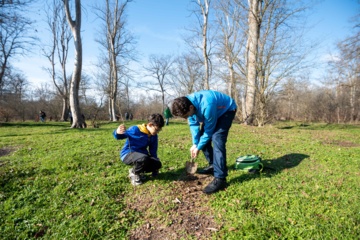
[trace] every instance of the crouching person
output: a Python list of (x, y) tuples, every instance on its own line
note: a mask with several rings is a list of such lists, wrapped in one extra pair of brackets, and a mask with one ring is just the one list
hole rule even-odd
[(147, 123), (142, 125), (132, 126), (127, 129), (122, 123), (113, 133), (114, 138), (118, 140), (127, 139), (120, 153), (121, 160), (126, 164), (133, 166), (129, 171), (129, 175), (132, 185), (136, 186), (141, 184), (145, 173), (152, 173), (153, 177), (157, 175), (162, 165), (160, 160), (157, 156), (158, 142), (158, 134), (164, 125), (164, 120), (161, 114), (151, 114), (148, 119)]

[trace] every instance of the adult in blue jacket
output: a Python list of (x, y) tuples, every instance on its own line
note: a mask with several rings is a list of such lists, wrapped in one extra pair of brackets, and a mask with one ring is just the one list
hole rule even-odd
[(228, 172), (226, 162), (226, 144), (228, 133), (234, 119), (237, 108), (235, 101), (227, 95), (216, 91), (208, 90), (198, 91), (187, 96), (176, 98), (172, 104), (172, 115), (187, 118), (192, 136), (192, 141), (193, 145), (190, 149), (191, 157), (196, 158), (200, 150), (202, 150), (209, 165), (198, 173), (205, 174), (214, 174), (214, 179), (210, 184), (204, 188), (203, 192), (207, 194), (211, 194), (223, 189), (227, 186), (226, 179)]

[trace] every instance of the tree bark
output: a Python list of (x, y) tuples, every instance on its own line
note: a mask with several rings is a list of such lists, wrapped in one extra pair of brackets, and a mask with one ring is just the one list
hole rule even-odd
[(73, 122), (71, 128), (82, 128), (86, 127), (85, 120), (82, 116), (79, 101), (79, 90), (81, 78), (82, 66), (82, 52), (81, 29), (81, 0), (75, 0), (75, 20), (72, 19), (69, 6), (69, 0), (64, 0), (65, 9), (67, 20), (70, 26), (73, 36), (75, 48), (75, 52), (74, 67), (72, 78), (70, 84), (70, 97), (69, 101), (72, 114), (73, 118)]
[(248, 16), (249, 30), (247, 44), (247, 75), (246, 73), (247, 80), (245, 94), (245, 101), (243, 104), (243, 117), (245, 125), (252, 125), (254, 121), (255, 96), (256, 92), (257, 68), (257, 61), (258, 43), (260, 27), (258, 16), (259, 14), (259, 0), (249, 0), (249, 11)]
[(210, 61), (208, 53), (208, 48), (207, 43), (208, 41), (207, 36), (209, 12), (209, 8), (210, 0), (204, 0), (204, 4), (201, 3), (201, 0), (198, 0), (198, 3), (201, 8), (203, 20), (202, 33), (202, 41), (203, 39), (202, 45), (202, 49), (204, 66), (205, 70), (204, 83), (204, 89), (210, 89), (209, 83), (210, 73)]

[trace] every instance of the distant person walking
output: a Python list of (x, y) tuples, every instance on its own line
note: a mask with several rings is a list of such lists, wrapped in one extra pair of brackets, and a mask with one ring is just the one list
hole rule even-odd
[(169, 119), (173, 117), (172, 115), (169, 107), (167, 107), (164, 111), (164, 116), (166, 120), (165, 125), (168, 126), (169, 124)]
[(72, 125), (73, 121), (72, 113), (70, 110), (68, 115), (70, 120), (70, 124)]
[(40, 110), (39, 115), (39, 119), (40, 117), (41, 122), (45, 122), (46, 117), (46, 113), (44, 111)]

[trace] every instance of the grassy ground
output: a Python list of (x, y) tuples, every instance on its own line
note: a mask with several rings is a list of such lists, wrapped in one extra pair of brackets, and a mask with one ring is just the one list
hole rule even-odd
[[(164, 166), (159, 178), (149, 181), (135, 189), (129, 183), (127, 178), (128, 168), (119, 159), (119, 152), (124, 142), (113, 139), (112, 131), (117, 127), (117, 123), (103, 123), (99, 129), (70, 129), (68, 123), (18, 123), (0, 124), (0, 239), (26, 239), (33, 238), (56, 239), (131, 239), (131, 232), (143, 223), (145, 218), (155, 219), (159, 222), (167, 222), (167, 211), (174, 208), (174, 201), (160, 206), (152, 206), (150, 201), (147, 213), (128, 207), (129, 203), (142, 194), (153, 197), (154, 202), (167, 195), (174, 183), (184, 171), (184, 163), (189, 160), (189, 149), (191, 145), (189, 129), (185, 122), (172, 122), (159, 133), (160, 141), (159, 155)], [(236, 124), (232, 126), (227, 145), (228, 149), (229, 186), (226, 190), (210, 196), (201, 195), (197, 201), (208, 206), (216, 222), (221, 227), (210, 233), (214, 239), (356, 239), (360, 234), (360, 126), (338, 125), (285, 123), (281, 125), (269, 126), (263, 128), (249, 127)], [(261, 175), (253, 175), (233, 169), (235, 160), (239, 155), (254, 154), (260, 155), (267, 167)], [(206, 165), (204, 157), (200, 156), (197, 161), (201, 167)], [(195, 235), (187, 235), (184, 239), (195, 239)], [(127, 127), (141, 122), (126, 122)]]

